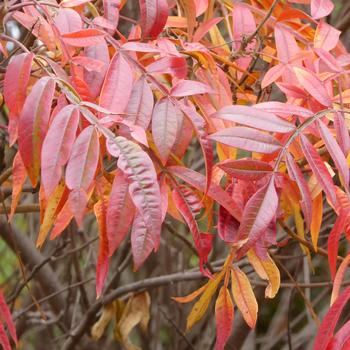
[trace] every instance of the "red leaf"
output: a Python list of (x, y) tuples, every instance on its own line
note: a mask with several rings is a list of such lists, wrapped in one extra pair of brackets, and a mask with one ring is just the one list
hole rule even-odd
[(320, 18), (328, 16), (333, 10), (334, 6), (333, 2), (330, 0), (311, 0), (311, 14), (314, 19), (320, 19)]
[(35, 187), (37, 183), (40, 170), (41, 147), (47, 130), (51, 109), (51, 104), (53, 99), (55, 88), (55, 81), (49, 77), (43, 77), (35, 84), (25, 101), (19, 122), (19, 138), (18, 142), (19, 146), (19, 151), (24, 164), (26, 168), (33, 187)]
[(97, 262), (96, 267), (96, 292), (97, 298), (101, 295), (105, 281), (107, 277), (109, 266), (109, 262), (108, 251), (109, 251), (107, 235), (106, 218), (107, 204), (104, 198), (103, 198), (94, 205), (94, 210), (98, 225), (99, 229), (99, 249)]
[(141, 16), (141, 21), (140, 26), (141, 24), (142, 34), (143, 38), (156, 38), (162, 31), (166, 23), (168, 16), (168, 4), (166, 0), (139, 0)]
[(261, 179), (267, 175), (272, 173), (273, 168), (267, 163), (259, 160), (249, 159), (242, 159), (234, 160), (228, 159), (217, 164), (216, 166), (223, 170), (228, 174), (236, 178), (249, 181), (255, 181)]
[[(219, 186), (210, 181), (208, 189), (206, 194), (222, 206), (236, 219), (240, 222), (241, 214), (241, 210), (227, 193)], [(171, 166), (167, 168), (171, 173), (175, 175), (201, 192), (205, 192), (206, 188), (205, 183), (205, 177), (201, 174), (193, 170), (184, 167), (178, 166)]]
[(155, 106), (153, 111), (152, 120), (152, 135), (156, 146), (163, 164), (166, 163), (171, 152), (173, 146), (176, 140), (177, 132), (179, 127), (177, 113), (179, 113), (178, 109), (175, 107), (169, 98), (165, 98), (158, 101)]
[(12, 350), (11, 347), (10, 343), (5, 330), (3, 325), (0, 321), (0, 342), (4, 350)]
[(199, 257), (200, 263), (200, 268), (203, 273), (208, 276), (211, 276), (209, 272), (204, 269), (204, 265), (208, 260), (208, 256), (210, 252), (211, 248), (210, 242), (202, 238), (208, 238), (212, 235), (202, 237), (195, 216), (196, 214), (194, 213), (188, 198), (187, 199), (186, 193), (181, 190), (181, 187), (176, 187), (173, 192), (173, 198), (175, 202), (177, 208), (183, 217), (190, 230)]
[(301, 146), (306, 159), (308, 162), (319, 183), (333, 206), (336, 207), (337, 200), (335, 190), (334, 184), (331, 176), (324, 163), (322, 159), (313, 146), (309, 141), (304, 135), (300, 135), (301, 142)]
[[(141, 216), (148, 231), (152, 233), (155, 249), (159, 247), (161, 226), (161, 202), (159, 185), (157, 179), (157, 175), (152, 161), (146, 152), (143, 151), (140, 146), (120, 136), (107, 141), (107, 148), (112, 155), (119, 157), (117, 165), (123, 172), (129, 184), (129, 193), (134, 204), (138, 210), (139, 216)], [(140, 221), (137, 226), (141, 226), (144, 224)]]
[(271, 176), (270, 180), (249, 199), (244, 209), (238, 234), (241, 240), (242, 239), (248, 238), (248, 241), (245, 245), (245, 249), (249, 249), (254, 245), (261, 235), (266, 230), (270, 223), (274, 218), (276, 214), (278, 206), (278, 198), (275, 187), (274, 180), (274, 176)]
[(105, 37), (106, 33), (97, 29), (91, 28), (87, 28), (89, 29), (84, 29), (77, 31), (69, 33), (63, 34), (62, 37), (65, 43), (72, 46), (77, 47), (86, 47), (99, 44), (105, 40)]
[(346, 223), (347, 216), (345, 211), (341, 211), (334, 224), (330, 233), (329, 234), (327, 243), (328, 259), (331, 275), (333, 280), (334, 280), (336, 273), (336, 266), (338, 254), (339, 240), (341, 235), (344, 231)]
[(153, 73), (170, 74), (180, 79), (184, 79), (187, 75), (187, 65), (186, 61), (184, 57), (180, 57), (168, 56), (159, 59), (151, 64), (146, 68), (148, 72), (149, 73)]
[(340, 295), (324, 317), (315, 339), (314, 350), (326, 350), (328, 345), (330, 342), (334, 332), (337, 323), (341, 313), (345, 305), (348, 301), (350, 297), (350, 287), (347, 287), (341, 295)]
[(121, 55), (118, 51), (113, 57), (110, 63), (102, 88), (100, 98), (100, 106), (107, 109), (112, 112), (117, 114), (123, 112), (128, 104), (132, 89), (133, 79), (133, 74), (129, 64), (122, 54)]
[[(239, 227), (239, 221), (238, 221), (222, 206), (219, 207), (218, 222), (218, 232), (219, 236), (223, 241), (228, 242), (233, 242), (237, 241), (238, 236), (237, 235)], [(232, 197), (232, 190), (233, 186), (231, 185), (227, 188), (226, 192)]]
[(291, 179), (297, 183), (300, 193), (302, 197), (301, 205), (305, 219), (307, 227), (310, 228), (312, 215), (312, 200), (310, 190), (306, 181), (300, 169), (295, 162), (292, 156), (288, 152), (286, 155), (286, 162), (289, 175)]
[(272, 136), (268, 134), (263, 133), (257, 130), (252, 129), (245, 127), (235, 127), (221, 130), (209, 136), (209, 139), (222, 143), (229, 146), (238, 148), (253, 152), (264, 153), (269, 154), (278, 151), (281, 147), (280, 143)]
[(124, 239), (129, 231), (134, 215), (134, 206), (130, 198), (129, 191), (128, 193), (129, 188), (128, 184), (123, 174), (117, 170), (113, 183), (108, 205), (107, 214), (107, 234), (109, 245), (109, 256), (112, 256), (115, 251)]
[(126, 115), (127, 113), (126, 119), (134, 124), (139, 126), (146, 130), (148, 127), (151, 120), (152, 112), (154, 104), (154, 100), (152, 91), (149, 84), (148, 84), (145, 76), (141, 76), (134, 86), (132, 90), (130, 98), (125, 110)]
[(10, 334), (13, 340), (16, 344), (18, 343), (16, 331), (16, 327), (12, 319), (12, 316), (9, 308), (7, 304), (4, 296), (2, 292), (0, 290), (0, 311), (1, 319), (3, 322), (4, 320), (7, 325)]
[(348, 188), (349, 184), (349, 170), (348, 166), (347, 161), (339, 145), (334, 138), (327, 127), (322, 121), (318, 120), (318, 125), (321, 136), (325, 143), (326, 147), (334, 162), (340, 174), (342, 183), (343, 183), (344, 187)]
[(215, 306), (216, 331), (216, 339), (215, 350), (223, 350), (231, 334), (233, 325), (234, 313), (234, 308), (232, 300), (230, 294), (228, 290), (225, 286), (222, 286), (219, 292), (218, 298), (217, 298)]
[(306, 91), (320, 103), (325, 106), (331, 106), (332, 102), (330, 97), (326, 89), (319, 79), (316, 74), (309, 70), (304, 69), (306, 68), (292, 67), (295, 73), (300, 84), (304, 87)]
[(68, 105), (59, 111), (55, 117), (44, 140), (41, 157), (41, 161), (42, 165), (41, 170), (41, 180), (44, 186), (46, 196), (49, 197), (60, 181), (62, 174), (62, 168), (68, 161), (73, 144), (75, 140), (79, 119), (79, 111), (74, 105)]

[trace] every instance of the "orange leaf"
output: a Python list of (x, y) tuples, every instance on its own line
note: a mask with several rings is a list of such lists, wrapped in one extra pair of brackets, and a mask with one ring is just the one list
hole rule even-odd
[(261, 278), (268, 281), (269, 283), (265, 291), (265, 297), (270, 298), (274, 298), (278, 291), (280, 286), (280, 273), (277, 267), (269, 255), (266, 260), (261, 259), (253, 250), (249, 250), (247, 254), (248, 259), (250, 263), (253, 267), (256, 272), (259, 276)]
[(242, 315), (249, 327), (254, 328), (257, 320), (258, 305), (251, 285), (249, 280), (245, 273), (237, 267), (234, 267), (231, 272), (231, 283), (232, 293), (234, 300), (237, 305), (238, 309), (241, 311)]

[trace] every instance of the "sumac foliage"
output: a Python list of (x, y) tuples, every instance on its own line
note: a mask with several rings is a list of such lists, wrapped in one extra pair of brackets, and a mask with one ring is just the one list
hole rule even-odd
[[(339, 40), (340, 31), (325, 21), (335, 7), (331, 0), (261, 0), (257, 1), (207, 0), (172, 1), (162, 0), (115, 0), (93, 1), (86, 0), (40, 1), (7, 0), (2, 20), (5, 27), (11, 22), (27, 32), (27, 37), (19, 41), (5, 32), (0, 35), (2, 58), (3, 134), (13, 153), (9, 166), (0, 177), (4, 188), (11, 187), (9, 226), (23, 206), (21, 195), (28, 186), (39, 193), (40, 226), (35, 244), (39, 250), (50, 240), (56, 240), (75, 223), (82, 230), (94, 214), (97, 223), (99, 248), (96, 252), (96, 295), (105, 309), (93, 329), (93, 337), (99, 340), (111, 320), (116, 320), (115, 337), (127, 348), (134, 348), (128, 334), (135, 325), (147, 328), (151, 301), (148, 292), (132, 295), (126, 304), (105, 292), (111, 264), (123, 243), (129, 240), (134, 270), (142, 271), (151, 254), (168, 242), (163, 228), (171, 222), (183, 222), (192, 235), (182, 238), (194, 248), (200, 270), (207, 283), (188, 296), (174, 298), (181, 303), (196, 301), (187, 318), (188, 332), (215, 305), (216, 334), (215, 349), (223, 349), (230, 338), (237, 315), (241, 313), (248, 326), (254, 328), (258, 320), (258, 307), (265, 302), (252, 287), (257, 284), (265, 286), (265, 298), (274, 298), (279, 290), (282, 277), (300, 292), (312, 317), (317, 318), (308, 298), (274, 252), (297, 241), (311, 271), (314, 256), (328, 256), (329, 271), (333, 282), (332, 304), (321, 325), (316, 338), (315, 349), (349, 349), (349, 323), (336, 327), (342, 309), (349, 298), (349, 289), (341, 290), (349, 259), (338, 255), (343, 232), (347, 241), (350, 237), (349, 224), (350, 193), (349, 186), (350, 55)], [(319, 244), (325, 210), (336, 218), (325, 248)], [(13, 339), (18, 341), (6, 303), (3, 299), (0, 304), (1, 314)], [(217, 246), (226, 251), (226, 259), (220, 264), (211, 264)], [(1, 322), (0, 341), (4, 349), (10, 349), (10, 344)], [(67, 350), (82, 334), (77, 331), (64, 345)], [(136, 9), (129, 18), (128, 5)], [(256, 277), (252, 278), (248, 270), (255, 270)]]

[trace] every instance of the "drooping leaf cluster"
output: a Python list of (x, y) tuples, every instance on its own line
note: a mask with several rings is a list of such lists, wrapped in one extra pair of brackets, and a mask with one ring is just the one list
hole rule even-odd
[[(297, 0), (203, 1), (139, 0), (140, 18), (130, 19), (120, 14), (127, 1), (104, 0), (101, 11), (89, 0), (65, 0), (60, 1), (25, 3), (11, 11), (13, 1), (9, 1), (9, 17), (31, 32), (41, 44), (40, 50), (32, 52), (21, 44), (16, 51), (7, 51), (6, 36), (1, 36), (0, 49), (9, 62), (4, 77), (3, 95), (8, 113), (8, 144), (19, 149), (13, 161), (11, 219), (15, 212), (24, 182), (28, 179), (33, 187), (39, 187), (41, 223), (36, 246), (41, 247), (47, 239), (57, 239), (73, 219), (81, 227), (86, 215), (93, 212), (99, 226), (99, 248), (96, 266), (96, 292), (99, 297), (103, 290), (111, 259), (122, 242), (130, 237), (135, 270), (141, 268), (151, 253), (159, 248), (163, 221), (168, 216), (185, 223), (191, 232), (201, 271), (210, 279), (200, 290), (177, 300), (185, 303), (199, 297), (188, 317), (188, 330), (201, 319), (214, 296), (217, 327), (217, 349), (223, 349), (231, 333), (235, 306), (239, 309), (248, 325), (253, 328), (257, 322), (258, 306), (249, 278), (235, 263), (246, 257), (259, 277), (268, 282), (264, 296), (272, 299), (279, 290), (280, 273), (268, 249), (278, 244), (276, 234), (279, 224), (294, 221), (301, 243), (309, 238), (317, 252), (324, 198), (338, 217), (328, 239), (329, 268), (334, 279), (333, 304), (316, 339), (316, 349), (347, 349), (349, 323), (333, 335), (341, 308), (349, 297), (348, 289), (338, 296), (348, 259), (337, 268), (339, 238), (344, 233), (349, 239), (349, 150), (350, 56), (339, 40), (340, 32), (324, 20), (334, 10), (331, 0), (301, 1), (311, 9), (308, 13), (296, 7)], [(208, 263), (214, 240), (224, 240), (230, 251), (223, 267), (214, 275)], [(197, 144), (203, 171), (189, 163), (186, 156), (189, 145)], [(312, 249), (304, 244), (303, 251), (311, 257)]]

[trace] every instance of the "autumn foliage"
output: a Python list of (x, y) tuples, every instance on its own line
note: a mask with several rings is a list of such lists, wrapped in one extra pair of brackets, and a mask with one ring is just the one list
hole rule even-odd
[[(333, 285), (330, 307), (320, 326), (315, 342), (315, 349), (350, 349), (349, 321), (340, 328), (336, 326), (342, 310), (350, 297), (350, 287), (344, 290), (342, 284), (349, 262), (346, 251), (338, 252), (340, 237), (350, 238), (349, 214), (350, 206), (349, 178), (350, 56), (339, 40), (340, 32), (325, 21), (334, 6), (331, 0), (212, 0), (139, 0), (137, 19), (122, 15), (127, 0), (69, 0), (44, 2), (8, 0), (2, 22), (14, 21), (33, 37), (32, 45), (14, 39), (7, 33), (0, 34), (0, 48), (5, 64), (2, 79), (3, 110), (6, 115), (6, 143), (15, 151), (10, 172), (2, 180), (2, 186), (12, 188), (6, 220), (11, 223), (20, 206), (23, 187), (29, 183), (38, 194), (40, 225), (36, 245), (39, 250), (49, 240), (59, 240), (72, 221), (83, 229), (85, 220), (93, 214), (98, 223), (99, 245), (96, 266), (96, 298), (103, 298), (110, 264), (122, 243), (130, 239), (134, 270), (142, 269), (152, 252), (157, 252), (162, 240), (162, 228), (165, 219), (186, 223), (198, 258), (199, 269), (206, 278), (205, 284), (187, 296), (173, 296), (178, 303), (195, 302), (187, 318), (187, 332), (205, 315), (212, 302), (215, 306), (216, 332), (216, 349), (223, 349), (231, 334), (236, 312), (240, 312), (249, 327), (254, 328), (257, 322), (259, 306), (251, 282), (240, 262), (247, 260), (261, 282), (266, 282), (265, 298), (274, 298), (279, 291), (281, 275), (285, 276), (273, 254), (275, 248), (298, 242), (311, 267), (314, 254), (326, 256)], [(118, 340), (127, 348), (132, 348), (126, 324), (131, 311), (139, 315), (137, 324), (147, 329), (147, 309), (152, 302), (147, 293), (133, 295), (120, 311)], [(325, 208), (333, 212), (336, 218), (324, 250), (318, 243)], [(118, 308), (117, 301), (110, 301), (95, 328), (95, 338), (100, 338)], [(228, 250), (224, 264), (212, 266), (210, 256), (217, 241), (223, 241)], [(0, 312), (14, 341), (18, 341), (5, 301), (0, 300)], [(0, 340), (4, 349), (10, 349), (9, 341), (0, 323)], [(187, 156), (191, 147), (196, 149), (195, 158)]]

